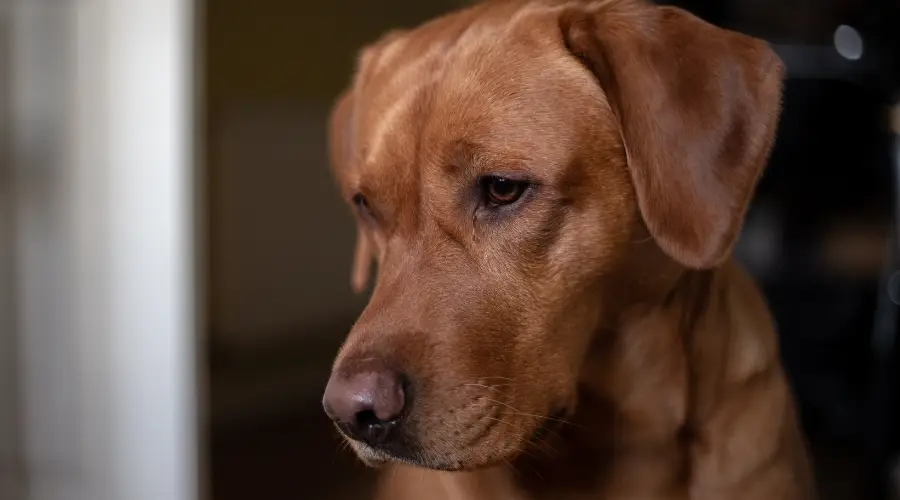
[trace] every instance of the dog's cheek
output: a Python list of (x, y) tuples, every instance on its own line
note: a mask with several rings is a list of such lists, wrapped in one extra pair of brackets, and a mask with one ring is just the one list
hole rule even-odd
[(559, 226), (559, 232), (540, 267), (541, 273), (533, 273), (532, 281), (523, 287), (539, 292), (526, 311), (525, 329), (517, 338), (517, 359), (515, 363), (524, 379), (532, 381), (531, 400), (517, 403), (533, 408), (533, 412), (542, 414), (573, 409), (577, 396), (577, 383), (585, 355), (597, 330), (617, 312), (616, 291), (610, 289), (610, 277), (616, 275), (626, 259), (635, 226), (636, 208), (629, 209), (628, 197), (614, 197), (610, 193), (610, 198), (587, 201), (581, 204), (580, 211), (568, 213)]

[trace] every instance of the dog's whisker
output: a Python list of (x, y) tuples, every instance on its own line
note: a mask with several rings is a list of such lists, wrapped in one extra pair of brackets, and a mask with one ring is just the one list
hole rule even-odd
[[(539, 450), (545, 453), (551, 453), (557, 455), (561, 453), (550, 443), (549, 438), (543, 439), (533, 439), (528, 443), (535, 446)], [(563, 437), (553, 432), (552, 436), (560, 439)]]
[(521, 473), (515, 465), (507, 459), (502, 457), (502, 461), (519, 477), (523, 477), (522, 473)]
[(506, 420), (489, 416), (484, 416), (483, 418), (499, 422), (504, 425), (506, 425), (517, 429), (525, 433), (528, 433), (528, 430), (523, 427), (514, 424)]
[(506, 407), (511, 409), (515, 412), (518, 413), (522, 413), (516, 408), (504, 402), (486, 398), (487, 401), (495, 403)]
[(567, 420), (551, 416), (525, 413), (517, 411), (514, 413), (502, 413), (509, 415), (516, 415), (528, 417), (555, 422), (566, 425), (586, 430), (590, 430), (589, 428), (582, 425), (571, 422)]
[[(539, 450), (545, 453), (551, 452), (558, 455), (558, 451), (545, 439), (543, 440), (532, 440), (528, 443), (536, 445)], [(530, 429), (512, 423), (507, 420), (497, 418), (489, 416), (485, 416), (484, 418), (496, 421), (508, 426), (515, 428), (527, 435), (531, 433)], [(563, 439), (561, 435), (549, 428), (547, 432), (555, 438)], [(507, 413), (514, 416), (516, 414)]]
[(540, 457), (536, 455), (530, 450), (526, 447), (513, 447), (512, 451), (536, 460), (540, 460)]
[[(520, 462), (520, 466), (527, 466), (529, 472), (533, 474), (543, 481), (547, 480), (541, 475), (536, 461), (524, 460), (526, 461)], [(540, 458), (530, 454), (527, 455), (527, 456), (536, 460), (540, 460)]]
[(511, 383), (492, 383), (488, 384), (476, 383), (466, 383), (465, 386), (491, 387), (512, 387), (515, 385)]
[(588, 428), (578, 424), (573, 423), (563, 419), (545, 415), (531, 414), (532, 413), (523, 412), (506, 403), (499, 401), (489, 399), (487, 400), (501, 405), (511, 409), (514, 412), (505, 412), (500, 415), (512, 415), (528, 417), (536, 419), (557, 422), (561, 424), (567, 425), (582, 429), (589, 430)]
[(344, 439), (340, 439), (342, 440), (337, 444), (337, 452), (340, 453), (347, 451), (350, 447), (350, 446), (349, 442)]
[(483, 388), (489, 390), (498, 394), (501, 396), (505, 396), (505, 394), (498, 388), (506, 386), (502, 384), (500, 385), (488, 385), (473, 383), (469, 383), (464, 385), (466, 386)]
[(545, 433), (545, 437), (537, 436), (533, 436), (531, 441), (535, 443), (545, 442), (552, 438), (563, 440), (564, 436), (554, 429), (546, 426), (542, 428), (542, 432)]

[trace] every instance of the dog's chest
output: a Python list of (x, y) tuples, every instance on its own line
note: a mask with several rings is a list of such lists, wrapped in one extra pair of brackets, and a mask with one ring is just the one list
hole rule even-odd
[(673, 467), (665, 449), (657, 453), (649, 453), (641, 457), (610, 457), (601, 464), (595, 458), (576, 465), (566, 461), (559, 464), (568, 470), (544, 470), (544, 474), (537, 468), (529, 469), (527, 465), (517, 464), (513, 467), (504, 465), (478, 471), (458, 473), (438, 472), (398, 465), (384, 471), (377, 500), (621, 500), (639, 498), (651, 500), (683, 500), (687, 498), (683, 483), (678, 479), (679, 467)]

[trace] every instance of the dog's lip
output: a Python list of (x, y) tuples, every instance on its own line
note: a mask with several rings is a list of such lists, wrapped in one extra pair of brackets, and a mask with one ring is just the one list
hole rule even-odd
[(363, 442), (353, 442), (353, 446), (359, 459), (367, 466), (377, 468), (392, 462), (404, 463), (416, 467), (444, 471), (458, 471), (467, 469), (462, 462), (449, 462), (445, 464), (429, 463), (420, 459), (419, 457), (396, 454), (388, 450), (383, 450), (372, 446)]
[(384, 465), (390, 461), (391, 457), (379, 450), (365, 443), (359, 442), (355, 444), (358, 458), (370, 467), (379, 467)]
[[(449, 460), (445, 462), (437, 463), (427, 460), (423, 460), (421, 456), (415, 453), (410, 454), (386, 447), (374, 446), (365, 442), (353, 440), (346, 435), (340, 425), (335, 425), (341, 435), (351, 443), (359, 459), (367, 466), (377, 468), (392, 462), (406, 463), (413, 466), (435, 470), (451, 472), (467, 470), (474, 470), (492, 466), (505, 461), (508, 463), (509, 457), (496, 457), (483, 463), (474, 464), (463, 460)], [(539, 426), (529, 435), (525, 437), (527, 443), (539, 442), (558, 427), (566, 411), (560, 410), (553, 412), (543, 420)]]
[(398, 453), (388, 448), (381, 448), (362, 441), (355, 440), (349, 437), (343, 430), (340, 425), (335, 424), (335, 427), (344, 439), (350, 443), (360, 460), (364, 462), (367, 466), (374, 467), (382, 466), (391, 461), (405, 462), (414, 465), (420, 465), (413, 459)]

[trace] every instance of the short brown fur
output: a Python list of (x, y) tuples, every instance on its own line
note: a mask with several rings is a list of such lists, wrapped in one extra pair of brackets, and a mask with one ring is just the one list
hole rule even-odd
[[(365, 289), (372, 260), (378, 263), (373, 295), (334, 362), (335, 374), (352, 373), (374, 358), (413, 379), (413, 406), (403, 421), (411, 451), (404, 454), (352, 443), (365, 463), (388, 466), (378, 494), (385, 500), (420, 499), (624, 499), (765, 500), (814, 498), (811, 473), (790, 390), (779, 362), (776, 337), (766, 305), (754, 284), (731, 260), (730, 252), (771, 148), (778, 119), (783, 68), (777, 56), (760, 40), (714, 27), (678, 9), (625, 0), (592, 1), (506, 0), (479, 5), (406, 31), (393, 32), (362, 51), (354, 83), (337, 101), (330, 124), (332, 165), (345, 199), (364, 194), (373, 214), (358, 214), (359, 237), (352, 281), (355, 290)], [(522, 175), (535, 184), (513, 209), (496, 213), (479, 206), (477, 182), (484, 175)]]

